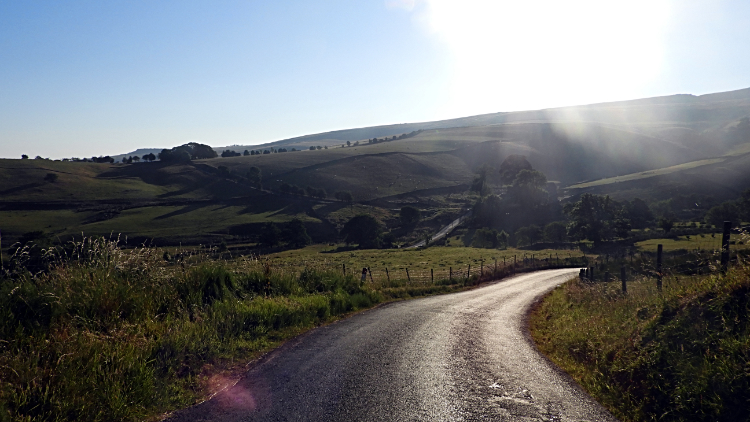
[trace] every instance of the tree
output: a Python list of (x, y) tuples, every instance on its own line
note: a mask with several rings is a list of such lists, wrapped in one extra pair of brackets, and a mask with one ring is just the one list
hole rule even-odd
[(507, 248), (509, 240), (509, 234), (503, 230), (499, 232), (497, 236), (498, 246), (505, 248)]
[(485, 228), (487, 227), (476, 230), (472, 238), (472, 246), (476, 248), (494, 248), (498, 246), (498, 233), (495, 229)]
[(638, 198), (636, 198), (631, 201), (624, 204), (624, 212), (627, 219), (629, 219), (633, 228), (643, 229), (649, 226), (654, 220), (654, 214), (646, 203), (646, 202)]
[(489, 187), (486, 182), (486, 178), (488, 170), (488, 167), (482, 167), (478, 172), (478, 174), (472, 182), (470, 189), (471, 192), (476, 192), (481, 196), (485, 196), (491, 193), (491, 189)]
[(224, 158), (240, 156), (243, 155), (233, 150), (224, 150), (226, 151), (222, 152), (221, 157)]
[(611, 200), (609, 196), (600, 196), (587, 193), (582, 195), (579, 201), (575, 203), (566, 205), (564, 210), (568, 215), (571, 221), (568, 227), (568, 234), (575, 239), (587, 239), (598, 243), (612, 235), (612, 227), (613, 221), (617, 216), (617, 210), (614, 201)]
[(497, 195), (491, 194), (486, 196), (479, 198), (473, 207), (472, 214), (473, 222), (475, 226), (484, 227), (499, 227), (502, 223), (504, 214), (503, 207), (503, 200)]
[(249, 156), (250, 154), (251, 153), (247, 150), (244, 150), (243, 155), (244, 156)]
[(532, 170), (532, 166), (527, 160), (525, 156), (521, 155), (511, 154), (501, 163), (499, 171), (502, 183), (508, 185), (514, 181), (518, 173), (522, 170)]
[(567, 229), (566, 225), (562, 222), (557, 221), (547, 224), (544, 229), (544, 237), (546, 241), (551, 242), (559, 243), (567, 241)]
[(24, 154), (22, 154), (21, 158), (23, 159), (27, 159), (29, 158), (28, 155)]
[(347, 141), (346, 144), (347, 146), (351, 146), (351, 142), (349, 141)]
[(258, 188), (262, 188), (262, 184), (261, 182), (262, 178), (261, 171), (258, 167), (253, 166), (247, 172), (246, 176), (251, 185)]
[(141, 157), (144, 161), (148, 161), (151, 162), (156, 160), (156, 156), (152, 153), (148, 153), (150, 154), (146, 154)]
[(291, 246), (297, 248), (301, 248), (313, 242), (307, 232), (303, 222), (296, 218), (286, 224), (285, 228), (282, 234), (287, 243)]
[(279, 244), (281, 235), (281, 231), (276, 224), (271, 222), (266, 222), (263, 226), (260, 233), (259, 240), (260, 243), (266, 246), (273, 247)]
[(522, 243), (527, 243), (528, 245), (532, 245), (541, 238), (543, 233), (541, 227), (534, 225), (529, 226), (518, 229), (515, 235), (516, 237), (516, 242), (517, 246), (521, 246)]
[(54, 173), (47, 173), (44, 178), (44, 180), (48, 182), (53, 183), (58, 179), (58, 175)]
[(192, 159), (208, 159), (215, 158), (219, 155), (210, 146), (203, 144), (192, 142), (191, 142), (180, 147), (183, 148), (187, 147), (189, 148), (188, 152), (190, 153)]
[(354, 200), (351, 193), (347, 191), (339, 191), (334, 194), (334, 197), (338, 200), (342, 201), (343, 202), (350, 203)]
[(400, 219), (402, 225), (406, 227), (413, 227), (417, 225), (421, 218), (420, 210), (416, 208), (411, 206), (405, 206), (400, 209), (399, 215)]
[(664, 217), (660, 218), (658, 223), (659, 227), (663, 229), (666, 235), (670, 232), (674, 225), (675, 221), (674, 222), (674, 217), (671, 215), (665, 215)]
[(314, 151), (316, 149), (315, 146), (311, 146), (310, 145), (309, 150)]
[(706, 223), (713, 225), (719, 228), (723, 227), (723, 221), (731, 221), (733, 227), (738, 227), (740, 224), (740, 210), (734, 201), (728, 201), (713, 207), (706, 213), (705, 220)]
[(372, 216), (361, 214), (352, 218), (345, 224), (340, 233), (347, 244), (358, 244), (360, 248), (376, 248), (380, 246), (382, 227), (380, 223)]
[(621, 238), (625, 238), (629, 236), (631, 228), (630, 220), (623, 218), (614, 218), (612, 225), (615, 235)]
[(518, 172), (508, 191), (510, 199), (515, 203), (525, 208), (532, 208), (547, 202), (548, 194), (545, 189), (547, 182), (546, 176), (541, 172), (534, 170), (523, 169)]

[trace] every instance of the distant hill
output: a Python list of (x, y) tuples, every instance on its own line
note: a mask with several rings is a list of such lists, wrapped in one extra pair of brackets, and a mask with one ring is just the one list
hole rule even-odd
[[(435, 121), (387, 125), (339, 130), (285, 139), (259, 145), (232, 145), (213, 148), (219, 153), (227, 149), (241, 152), (246, 149), (287, 148), (307, 149), (311, 146), (339, 146), (343, 143), (401, 135), (412, 131), (464, 127), (473, 127), (513, 123), (526, 123), (587, 122), (618, 126), (631, 131), (640, 131), (653, 136), (687, 138), (689, 142), (700, 143), (714, 135), (714, 131), (722, 129), (743, 117), (750, 115), (750, 88), (739, 90), (701, 95), (681, 94), (641, 99), (528, 111), (502, 112)], [(158, 153), (161, 149), (140, 149), (131, 153), (112, 156), (119, 158), (137, 154), (142, 155), (151, 152)]]

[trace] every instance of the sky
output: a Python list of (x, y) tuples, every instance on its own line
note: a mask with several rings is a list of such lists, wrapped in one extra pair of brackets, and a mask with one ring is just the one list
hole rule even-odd
[(189, 1), (64, 1), (7, 0), (0, 2), (0, 158), (20, 158), (21, 154), (53, 158), (115, 155), (141, 148), (167, 148), (194, 141), (214, 146), (253, 145), (292, 137), (340, 129), (451, 118), (494, 112), (528, 110), (684, 93), (697, 95), (750, 87), (750, 3), (746, 0), (566, 0), (454, 0)]

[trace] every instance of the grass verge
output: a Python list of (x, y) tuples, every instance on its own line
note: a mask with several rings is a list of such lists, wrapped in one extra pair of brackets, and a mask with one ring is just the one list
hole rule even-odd
[(642, 279), (629, 283), (627, 295), (620, 293), (620, 283), (589, 284), (575, 279), (555, 289), (533, 311), (530, 320), (531, 334), (540, 350), (575, 379), (602, 404), (623, 421), (729, 421), (750, 420), (750, 268), (747, 263), (740, 263), (725, 275), (666, 278), (663, 292), (657, 292), (654, 280)]
[(274, 267), (271, 261), (245, 258), (234, 261), (217, 261), (183, 252), (173, 257), (152, 248), (121, 250), (114, 241), (87, 239), (68, 247), (48, 250), (41, 259), (47, 264), (44, 271), (33, 274), (21, 266), (0, 276), (0, 420), (29, 421), (68, 421), (155, 420), (169, 411), (192, 405), (228, 383), (251, 359), (305, 330), (389, 300), (454, 291), (465, 287), (467, 281), (410, 284), (400, 280), (384, 283), (362, 283), (357, 276), (310, 265), (298, 271)]

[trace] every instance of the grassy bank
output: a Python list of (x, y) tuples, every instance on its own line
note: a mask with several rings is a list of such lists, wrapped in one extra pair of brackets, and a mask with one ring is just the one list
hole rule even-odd
[(453, 291), (464, 287), (463, 281), (410, 284), (398, 280), (380, 283), (361, 283), (358, 277), (311, 265), (297, 272), (275, 267), (267, 260), (214, 261), (198, 255), (178, 255), (177, 259), (150, 248), (121, 250), (115, 242), (89, 239), (45, 256), (48, 271), (33, 274), (21, 269), (0, 277), (0, 420), (40, 421), (45, 420), (81, 420), (98, 421), (155, 419), (166, 412), (190, 405), (229, 382), (254, 357), (296, 334), (344, 315), (391, 299)]
[(575, 280), (558, 287), (532, 313), (530, 323), (533, 337), (541, 351), (572, 376), (599, 401), (624, 421), (729, 421), (750, 420), (750, 265), (741, 263), (724, 275), (666, 278), (662, 293), (657, 292), (654, 279), (642, 279), (629, 283), (627, 296), (620, 293), (620, 282), (590, 284)]

